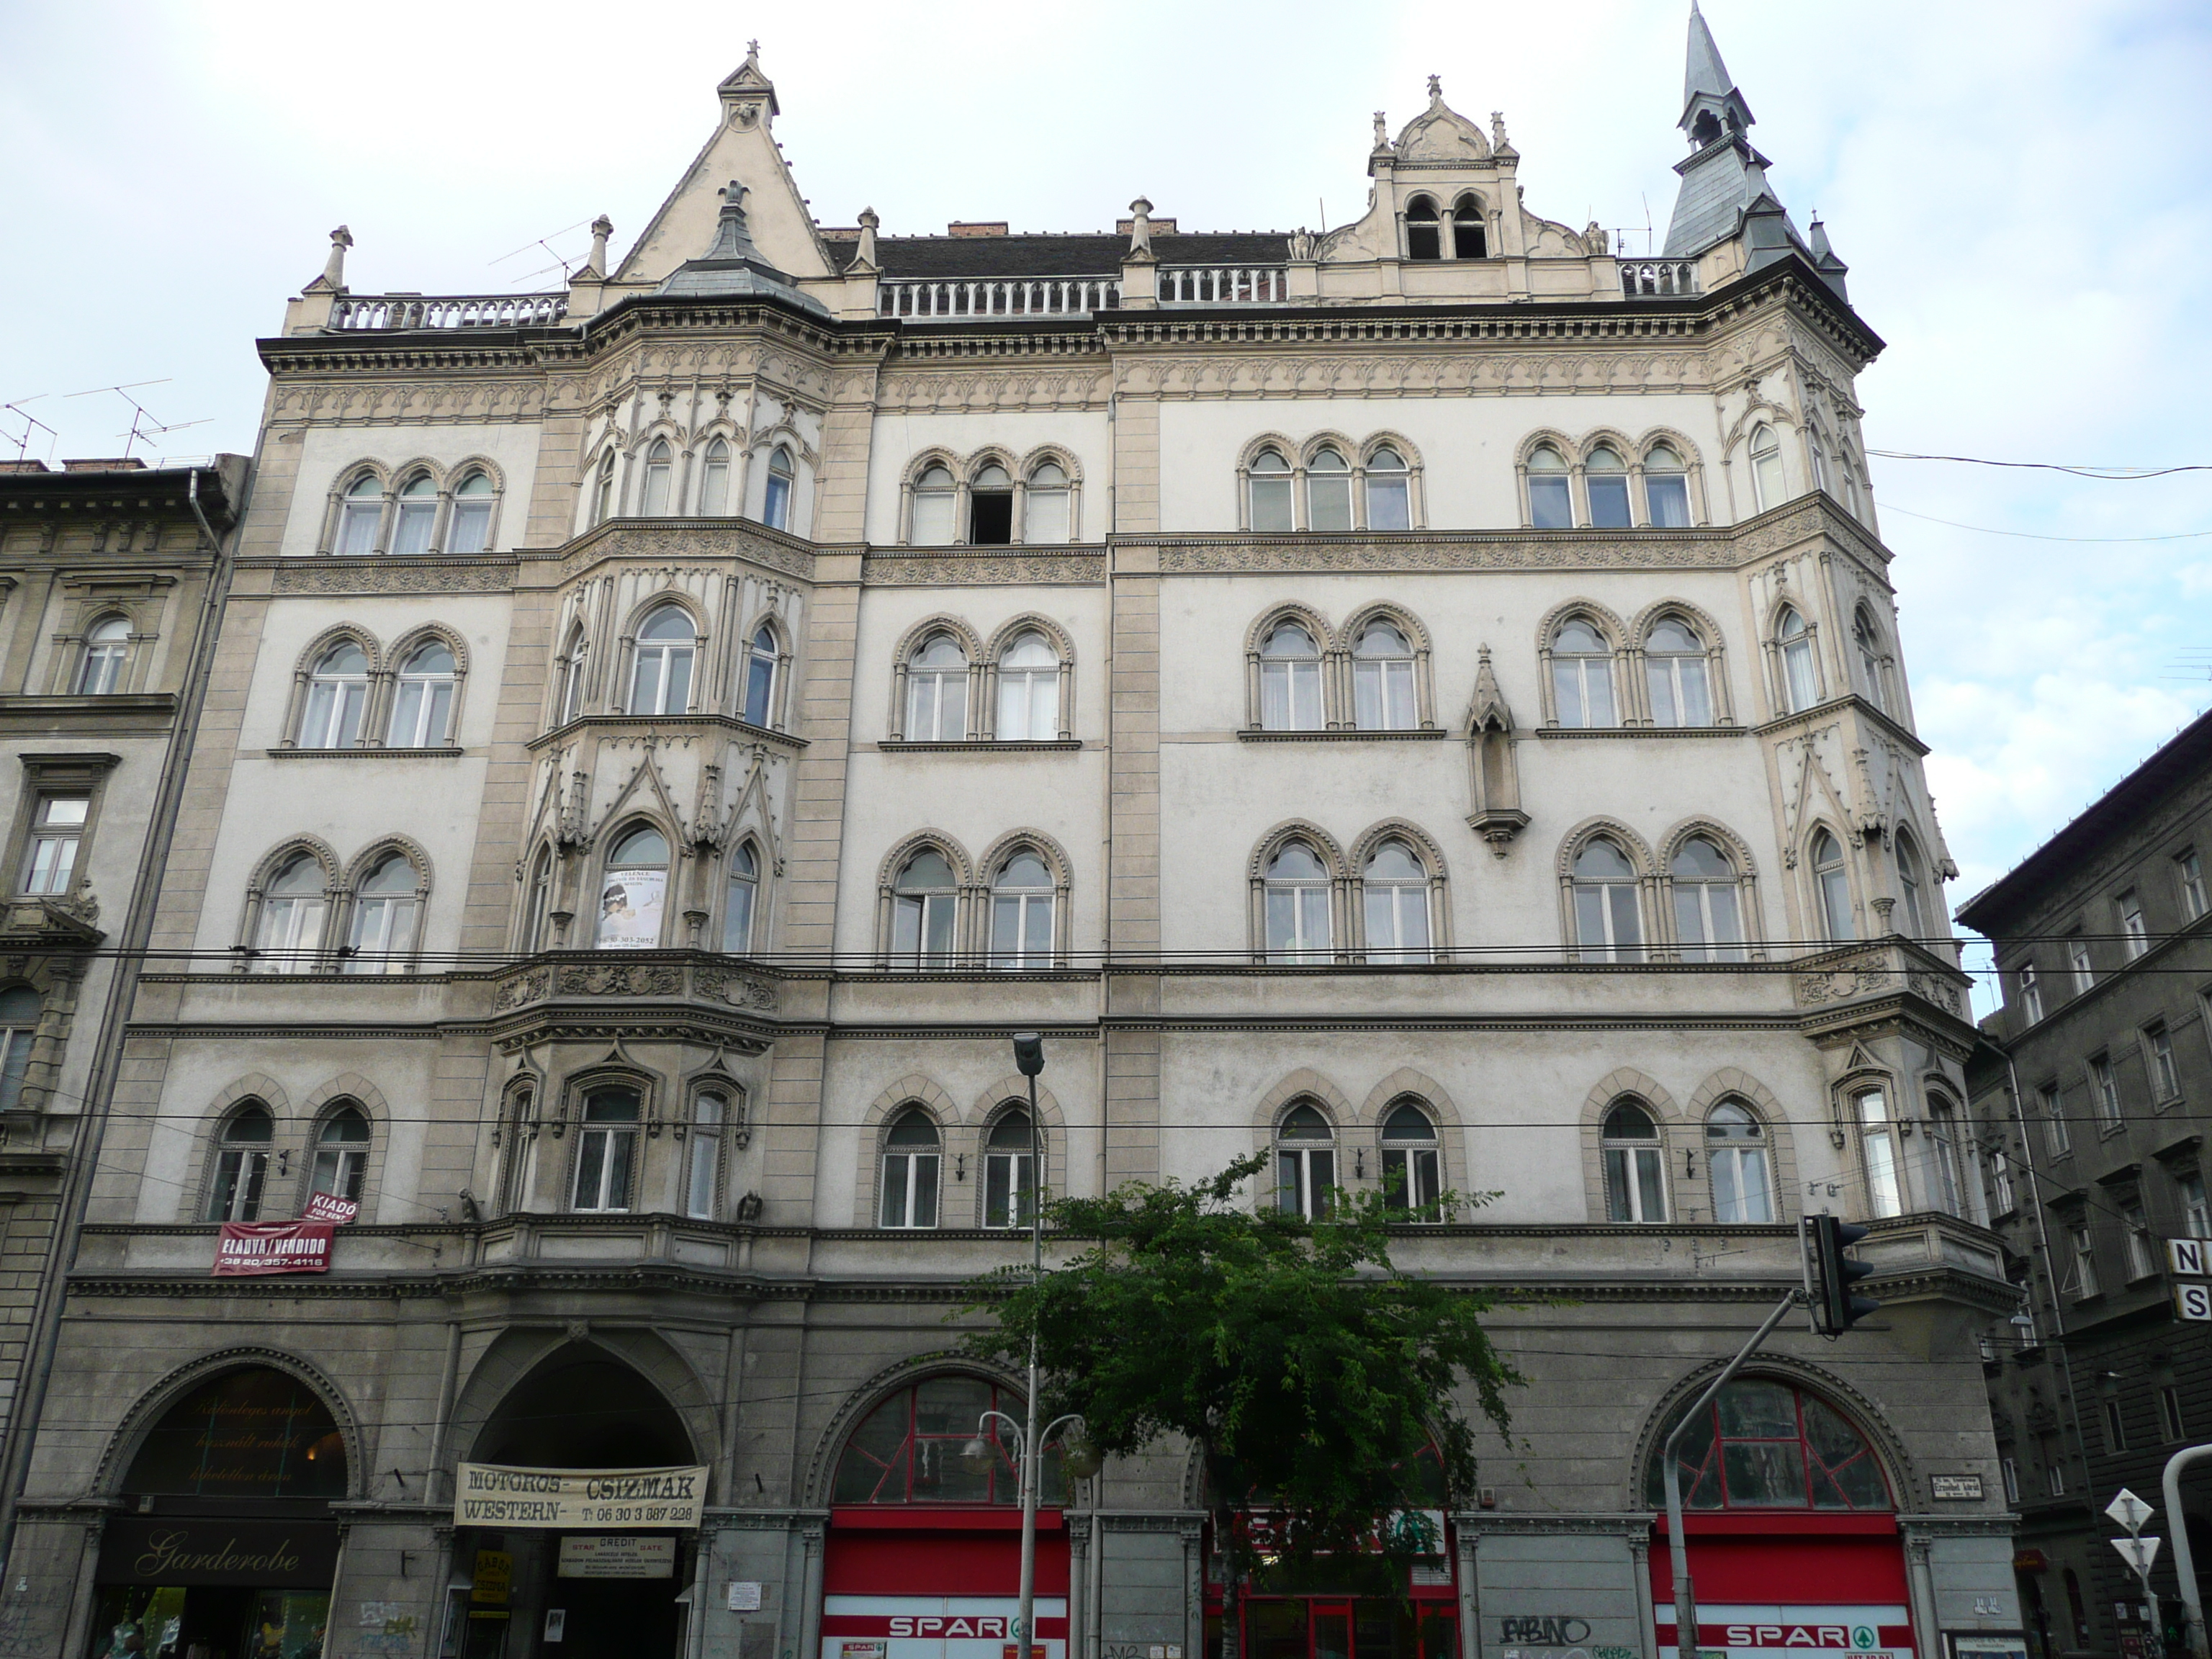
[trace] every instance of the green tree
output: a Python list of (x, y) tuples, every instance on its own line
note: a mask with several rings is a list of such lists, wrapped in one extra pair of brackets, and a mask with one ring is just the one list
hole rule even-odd
[(1425, 1506), (1419, 1467), (1432, 1441), (1450, 1491), (1471, 1490), (1477, 1473), (1474, 1431), (1455, 1402), (1462, 1385), (1501, 1434), (1510, 1428), (1505, 1391), (1524, 1380), (1496, 1351), (1480, 1322), (1488, 1299), (1400, 1269), (1391, 1260), (1389, 1224), (1407, 1218), (1379, 1194), (1339, 1194), (1328, 1218), (1313, 1222), (1272, 1206), (1249, 1211), (1232, 1202), (1237, 1188), (1268, 1166), (1258, 1154), (1198, 1183), (1127, 1184), (1104, 1199), (1063, 1199), (1046, 1207), (1051, 1230), (1090, 1246), (1032, 1283), (1027, 1267), (1006, 1269), (977, 1281), (969, 1310), (995, 1313), (996, 1323), (966, 1338), (969, 1354), (1012, 1369), (1024, 1365), (1032, 1332), (1037, 1339), (1045, 1418), (1078, 1411), (1101, 1451), (1127, 1455), (1174, 1433), (1204, 1448), (1217, 1537), (1229, 1547), (1232, 1586), (1261, 1570), (1284, 1583), (1309, 1576), (1326, 1555), (1340, 1577), (1356, 1562), (1372, 1563), (1380, 1522), (1382, 1553), (1402, 1587), (1406, 1564), (1443, 1547), (1415, 1511)]

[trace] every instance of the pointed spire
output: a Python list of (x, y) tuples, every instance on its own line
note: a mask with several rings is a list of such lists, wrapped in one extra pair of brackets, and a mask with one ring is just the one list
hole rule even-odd
[(1710, 29), (1693, 0), (1689, 21), (1684, 86), (1684, 108), (1678, 125), (1699, 148), (1723, 137), (1737, 136), (1753, 123), (1753, 117), (1724, 65)]
[(1725, 68), (1713, 37), (1695, 1), (1692, 1), (1684, 96), (1686, 105), (1703, 92), (1722, 98), (1735, 86)]

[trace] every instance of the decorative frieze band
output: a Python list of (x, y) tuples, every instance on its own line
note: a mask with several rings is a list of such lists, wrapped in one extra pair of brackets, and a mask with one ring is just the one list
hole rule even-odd
[(388, 558), (349, 559), (319, 557), (273, 562), (270, 592), (282, 595), (310, 595), (489, 592), (511, 591), (515, 584), (516, 561), (505, 557), (483, 561), (456, 558), (408, 560)]
[(1106, 555), (1101, 550), (1040, 552), (1011, 556), (932, 552), (925, 554), (872, 553), (863, 561), (863, 582), (872, 586), (928, 586), (1050, 584), (1103, 585), (1108, 574)]

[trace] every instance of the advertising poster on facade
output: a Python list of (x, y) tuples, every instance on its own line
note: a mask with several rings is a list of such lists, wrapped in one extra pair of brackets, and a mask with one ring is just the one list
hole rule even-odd
[(694, 1529), (701, 1524), (708, 1471), (704, 1466), (601, 1469), (563, 1469), (463, 1463), (457, 1468), (454, 1519), (460, 1525), (540, 1529), (564, 1529), (615, 1525)]
[(360, 1206), (357, 1202), (327, 1193), (318, 1192), (311, 1194), (301, 1213), (301, 1220), (340, 1224), (350, 1222), (357, 1216)]
[(660, 942), (666, 871), (626, 869), (608, 874), (602, 888), (596, 939), (600, 948), (655, 948)]
[(306, 1273), (322, 1273), (329, 1270), (333, 1225), (326, 1221), (296, 1220), (265, 1223), (222, 1223), (213, 1267), (213, 1276), (260, 1276)]
[(677, 1540), (672, 1535), (569, 1534), (560, 1539), (557, 1576), (570, 1578), (664, 1578), (673, 1577)]

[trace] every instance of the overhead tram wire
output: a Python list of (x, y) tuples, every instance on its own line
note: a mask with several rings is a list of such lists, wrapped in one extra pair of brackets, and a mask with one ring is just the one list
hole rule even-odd
[(1865, 452), (1869, 457), (1899, 460), (1948, 462), (2017, 470), (2050, 471), (2100, 481), (2121, 482), (2137, 481), (2187, 472), (2212, 471), (2212, 464), (2181, 464), (2152, 466), (2011, 461), (1967, 456), (1869, 449)]

